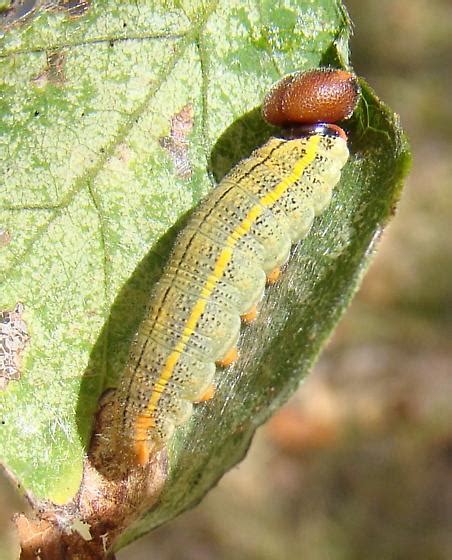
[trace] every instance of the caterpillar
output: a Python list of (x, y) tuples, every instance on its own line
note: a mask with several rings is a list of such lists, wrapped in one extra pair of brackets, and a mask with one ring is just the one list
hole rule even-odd
[(134, 465), (145, 465), (152, 450), (159, 449), (169, 441), (176, 427), (186, 422), (192, 413), (193, 403), (211, 398), (216, 366), (228, 366), (238, 357), (236, 348), (242, 323), (253, 321), (266, 284), (276, 281), (293, 244), (307, 236), (315, 217), (329, 204), (334, 186), (338, 183), (342, 169), (349, 156), (346, 133), (334, 122), (350, 117), (356, 106), (360, 92), (356, 76), (344, 70), (317, 69), (286, 76), (271, 89), (263, 102), (263, 115), (267, 122), (283, 127), (283, 134), (273, 137), (230, 171), (196, 208), (177, 240), (160, 279), (154, 288), (149, 308), (132, 345), (129, 359), (117, 390), (118, 410), (115, 431), (122, 454)]

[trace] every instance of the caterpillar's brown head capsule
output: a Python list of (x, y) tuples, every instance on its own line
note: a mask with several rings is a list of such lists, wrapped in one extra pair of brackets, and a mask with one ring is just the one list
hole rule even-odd
[(317, 69), (286, 76), (273, 87), (267, 95), (263, 104), (263, 115), (266, 121), (271, 124), (283, 127), (298, 125), (307, 125), (319, 123), (333, 123), (350, 117), (356, 107), (360, 94), (360, 90), (356, 76), (344, 70), (332, 69)]

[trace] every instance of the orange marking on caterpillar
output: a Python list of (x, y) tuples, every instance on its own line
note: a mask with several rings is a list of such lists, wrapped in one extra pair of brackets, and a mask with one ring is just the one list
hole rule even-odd
[(268, 285), (272, 285), (276, 283), (280, 277), (281, 275), (281, 268), (279, 267), (275, 267), (267, 276), (266, 280)]
[(258, 309), (257, 305), (254, 305), (249, 311), (242, 315), (241, 316), (242, 323), (249, 324), (255, 321), (258, 315)]
[(239, 354), (237, 347), (233, 346), (221, 360), (215, 361), (218, 366), (223, 368), (227, 367), (236, 361), (238, 360)]
[(216, 392), (216, 388), (215, 384), (211, 384), (204, 392), (200, 397), (196, 399), (195, 403), (201, 403), (212, 399), (214, 396)]

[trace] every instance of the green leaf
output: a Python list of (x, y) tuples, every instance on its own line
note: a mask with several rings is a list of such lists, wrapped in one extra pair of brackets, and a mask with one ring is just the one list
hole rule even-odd
[[(53, 10), (31, 13), (23, 21), (9, 22), (2, 40), (1, 66), (4, 94), (1, 109), (1, 168), (4, 179), (0, 199), (0, 311), (7, 312), (22, 304), (28, 339), (13, 357), (17, 366), (0, 395), (2, 461), (33, 496), (64, 504), (78, 490), (97, 403), (104, 389), (115, 386), (127, 358), (129, 344), (145, 311), (149, 291), (158, 278), (182, 218), (234, 164), (267, 139), (270, 131), (257, 110), (268, 87), (286, 72), (329, 64), (348, 64), (349, 22), (341, 3), (334, 0), (291, 0), (283, 5), (270, 0), (215, 3), (98, 0), (79, 15)], [(213, 400), (198, 407), (190, 422), (179, 430), (169, 449), (169, 477), (158, 505), (124, 537), (123, 543), (170, 518), (199, 500), (218, 478), (245, 453), (255, 429), (290, 395), (312, 364), (320, 348), (349, 301), (367, 265), (374, 242), (393, 211), (409, 161), (407, 146), (396, 118), (364, 84), (361, 106), (348, 126), (352, 156), (329, 209), (317, 220), (310, 236), (297, 247), (280, 283), (268, 290), (257, 323), (243, 331), (240, 362), (218, 376), (218, 392)], [(187, 143), (174, 147), (170, 125), (185, 107), (187, 118)]]

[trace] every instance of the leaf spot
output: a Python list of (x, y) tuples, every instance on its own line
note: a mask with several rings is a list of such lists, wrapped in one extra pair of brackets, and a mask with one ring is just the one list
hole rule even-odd
[(44, 70), (39, 75), (32, 79), (32, 83), (39, 88), (43, 88), (50, 83), (60, 86), (64, 83), (65, 79), (64, 74), (64, 70), (65, 56), (63, 52), (54, 50), (47, 52), (47, 64)]
[(21, 1), (11, 2), (9, 6), (0, 13), (0, 27), (6, 28), (11, 25), (24, 23), (35, 17), (42, 11), (59, 11), (64, 12), (73, 18), (84, 15), (91, 5), (92, 0), (57, 0), (52, 2), (39, 3), (35, 1)]
[(11, 236), (8, 230), (1, 228), (0, 229), (0, 248), (6, 247), (11, 241)]
[(57, 7), (62, 10), (66, 11), (69, 15), (74, 17), (83, 15), (89, 9), (91, 4), (91, 0), (59, 0)]
[(160, 138), (160, 144), (168, 153), (174, 164), (177, 176), (183, 179), (190, 179), (192, 174), (192, 170), (188, 152), (188, 142), (187, 138), (193, 127), (194, 117), (193, 104), (187, 104), (177, 113), (171, 118), (171, 128), (170, 135), (165, 137)]
[(23, 304), (18, 302), (13, 310), (0, 311), (0, 390), (4, 390), (10, 380), (18, 380), (20, 377), (20, 371), (22, 354), (30, 338), (28, 332), (27, 325), (22, 317), (25, 308)]

